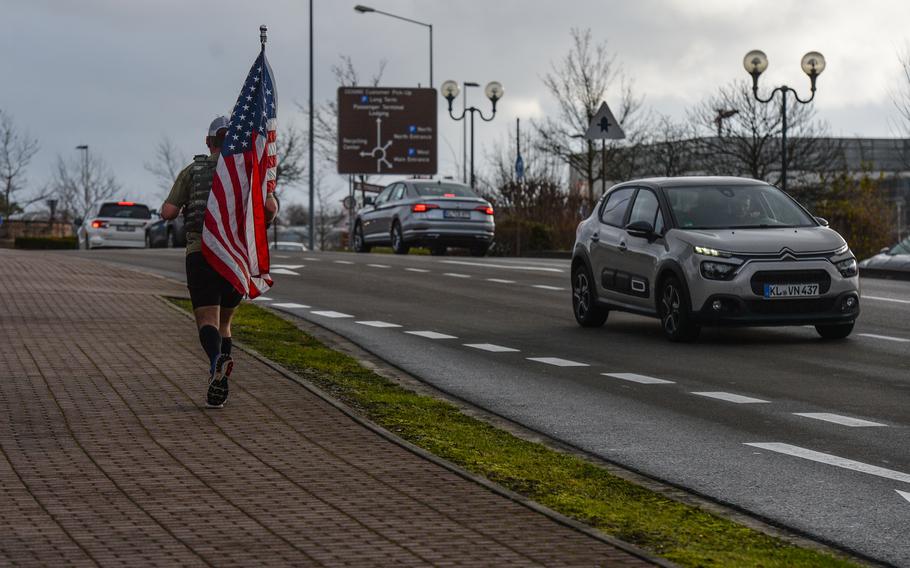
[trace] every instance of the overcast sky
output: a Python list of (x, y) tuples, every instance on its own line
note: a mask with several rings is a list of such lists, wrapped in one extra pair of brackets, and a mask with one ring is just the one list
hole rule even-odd
[[(785, 83), (808, 93), (808, 80), (798, 67), (801, 56), (812, 49), (824, 53), (828, 66), (818, 83), (817, 112), (836, 136), (894, 137), (896, 115), (890, 95), (902, 86), (898, 56), (910, 43), (910, 2), (903, 0), (640, 0), (627, 2), (616, 0), (360, 0), (373, 7), (434, 24), (435, 87), (446, 79), (477, 82), (500, 81), (507, 91), (494, 122), (477, 125), (478, 158), (492, 143), (514, 132), (515, 118), (534, 119), (555, 111), (554, 102), (542, 88), (541, 76), (570, 49), (570, 29), (590, 27), (595, 40), (606, 40), (650, 109), (678, 117), (721, 84), (747, 76), (740, 63), (747, 50), (765, 50), (771, 63), (761, 82), (767, 87)], [(143, 169), (157, 141), (167, 134), (187, 155), (204, 152), (205, 128), (216, 114), (228, 113), (258, 49), (258, 25), (269, 25), (268, 55), (278, 82), (279, 122), (303, 121), (294, 103), (306, 103), (308, 90), (308, 25), (306, 0), (273, 0), (253, 3), (230, 0), (0, 0), (3, 28), (0, 38), (0, 107), (41, 142), (41, 150), (28, 174), (33, 187), (47, 181), (55, 156), (75, 157), (77, 144), (87, 144), (107, 161), (123, 185), (123, 198), (151, 200), (156, 190), (154, 178)], [(428, 79), (428, 41), (426, 29), (375, 14), (357, 14), (345, 0), (315, 0), (315, 91), (319, 103), (336, 95), (331, 66), (345, 53), (366, 78), (386, 59), (384, 86), (426, 86)], [(440, 98), (440, 175), (460, 175), (451, 157), (461, 152), (461, 126), (448, 119)], [(306, 187), (290, 191), (291, 200), (304, 202)], [(607, 103), (618, 104), (617, 93), (607, 94)], [(471, 94), (479, 102), (479, 89)]]

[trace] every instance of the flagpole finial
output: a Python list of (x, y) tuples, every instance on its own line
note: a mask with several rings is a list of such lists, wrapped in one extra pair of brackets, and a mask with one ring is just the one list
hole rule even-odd
[(265, 25), (261, 25), (259, 29), (260, 29), (260, 40), (263, 47), (264, 47), (267, 40), (267, 26)]

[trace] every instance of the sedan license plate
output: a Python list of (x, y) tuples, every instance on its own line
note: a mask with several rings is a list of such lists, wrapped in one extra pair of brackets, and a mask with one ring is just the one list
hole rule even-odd
[(764, 284), (764, 297), (769, 299), (774, 298), (803, 297), (815, 297), (819, 296), (819, 283), (804, 283), (802, 284)]
[(117, 231), (134, 232), (135, 232), (136, 228), (134, 226), (128, 225), (121, 225), (117, 226)]
[(470, 219), (470, 211), (454, 210), (444, 210), (444, 218), (457, 219)]

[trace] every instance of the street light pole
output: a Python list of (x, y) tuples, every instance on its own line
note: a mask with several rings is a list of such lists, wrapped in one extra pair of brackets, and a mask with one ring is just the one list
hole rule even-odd
[[(467, 184), (467, 120), (463, 124), (463, 138), (462, 142), (463, 150), (463, 183)], [(480, 87), (479, 83), (467, 81), (463, 83), (464, 91), (464, 96), (462, 100), (463, 104), (463, 115), (466, 111), (467, 107), (466, 99), (467, 101), (467, 89), (470, 87)]]
[(495, 118), (497, 102), (504, 96), (504, 90), (501, 84), (496, 81), (489, 82), (485, 87), (485, 94), (492, 104), (492, 112), (488, 119), (481, 110), (473, 106), (468, 107), (464, 109), (460, 116), (454, 116), (452, 107), (454, 99), (458, 96), (460, 89), (457, 82), (448, 79), (441, 86), (441, 93), (448, 103), (448, 111), (451, 118), (456, 121), (460, 121), (465, 119), (466, 113), (470, 113), (471, 127), (471, 159), (470, 188), (475, 188), (476, 181), (474, 167), (474, 117), (475, 113), (479, 114), (481, 119), (486, 122), (492, 121)]
[(428, 28), (429, 34), (429, 87), (433, 89), (433, 28), (432, 24), (427, 23), (390, 13), (375, 9), (371, 7), (362, 5), (355, 5), (354, 10), (361, 14), (372, 13), (379, 14), (404, 21), (422, 26)]
[(314, 251), (315, 235), (315, 205), (314, 194), (315, 190), (314, 135), (314, 67), (313, 0), (309, 0), (309, 98), (308, 105), (309, 115), (308, 119), (309, 123), (308, 139), (309, 179), (309, 228), (308, 232), (309, 250)]
[(89, 202), (90, 198), (88, 184), (88, 153), (89, 147), (87, 144), (77, 145), (75, 149), (83, 151), (83, 160), (82, 177), (84, 200), (85, 207), (87, 208), (91, 205)]
[(751, 75), (753, 82), (753, 95), (756, 100), (762, 103), (767, 103), (772, 101), (776, 93), (781, 92), (781, 122), (782, 126), (781, 143), (781, 189), (787, 191), (787, 104), (788, 94), (792, 93), (796, 101), (801, 104), (808, 104), (814, 99), (816, 92), (816, 79), (824, 70), (826, 66), (825, 58), (818, 52), (809, 52), (804, 55), (801, 61), (801, 68), (809, 76), (811, 95), (808, 99), (802, 100), (795, 90), (785, 85), (776, 88), (765, 98), (760, 97), (758, 93), (758, 77), (768, 68), (768, 59), (764, 52), (756, 49), (746, 54), (743, 63), (745, 70)]

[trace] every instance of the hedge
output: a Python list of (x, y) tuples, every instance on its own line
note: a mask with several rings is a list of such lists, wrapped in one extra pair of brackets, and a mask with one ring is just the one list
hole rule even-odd
[(76, 237), (17, 237), (14, 242), (14, 248), (32, 250), (67, 249), (74, 249), (78, 248), (78, 242)]

